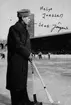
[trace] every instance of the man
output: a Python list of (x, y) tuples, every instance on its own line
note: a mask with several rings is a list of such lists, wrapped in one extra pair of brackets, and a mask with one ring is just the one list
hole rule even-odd
[(27, 81), (28, 65), (28, 60), (31, 61), (32, 61), (31, 51), (30, 44), (30, 40), (29, 36), (30, 37), (26, 27), (27, 27), (28, 24), (30, 20), (29, 17), (30, 11), (27, 9), (22, 9), (22, 10), (17, 12), (17, 15), (19, 20), (13, 25), (9, 28), (9, 31), (7, 41), (7, 47), (8, 51), (7, 56), (7, 72), (6, 87), (9, 91), (10, 90), (11, 95), (11, 99), (12, 105), (33, 105), (33, 102), (30, 101), (28, 97), (27, 90)]
[(39, 59), (42, 59), (42, 52), (39, 52), (38, 55)]
[(50, 53), (48, 51), (48, 59), (50, 59)]

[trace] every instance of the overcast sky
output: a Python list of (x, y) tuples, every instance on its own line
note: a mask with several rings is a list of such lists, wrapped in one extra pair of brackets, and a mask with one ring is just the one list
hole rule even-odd
[[(35, 25), (35, 36), (42, 35), (46, 35), (47, 33), (47, 35), (55, 33), (58, 33), (58, 31), (61, 32), (68, 32), (66, 31), (70, 32), (71, 30), (71, 0), (0, 0), (0, 38), (4, 38), (3, 39), (7, 38), (9, 27), (17, 21), (17, 18), (16, 13), (18, 10), (27, 8), (31, 10), (31, 12), (35, 14), (35, 23), (38, 23), (36, 24)], [(55, 15), (55, 14), (57, 15), (58, 14), (60, 16), (60, 14), (63, 14), (62, 17), (57, 17), (52, 17), (52, 14)], [(53, 30), (54, 25), (55, 26), (54, 24), (56, 24), (56, 26), (58, 26), (62, 28), (64, 28), (59, 31), (60, 28), (54, 28)], [(46, 13), (44, 14), (48, 15), (50, 14), (51, 16), (45, 16), (45, 20), (43, 17), (43, 13)], [(47, 10), (45, 10), (39, 8), (43, 6), (45, 8), (47, 8)], [(39, 27), (40, 22), (42, 24), (44, 25), (42, 26)], [(49, 10), (51, 11), (48, 11)], [(47, 26), (44, 26), (45, 25)]]

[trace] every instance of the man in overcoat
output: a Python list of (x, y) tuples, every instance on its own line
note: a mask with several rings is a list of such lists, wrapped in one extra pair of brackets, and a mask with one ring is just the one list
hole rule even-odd
[(31, 51), (30, 44), (30, 40), (29, 36), (30, 38), (28, 31), (26, 27), (30, 20), (29, 17), (30, 11), (27, 9), (23, 9), (17, 12), (18, 20), (15, 24), (10, 27), (9, 30), (7, 40), (7, 50), (8, 48), (7, 57), (7, 68), (6, 83), (6, 89), (10, 90), (11, 98), (12, 105), (33, 105), (33, 102), (30, 101), (28, 97), (27, 90), (27, 81), (28, 65), (28, 61), (31, 61), (32, 60)]

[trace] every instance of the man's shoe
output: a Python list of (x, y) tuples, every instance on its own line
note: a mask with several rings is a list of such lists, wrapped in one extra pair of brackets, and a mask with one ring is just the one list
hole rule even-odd
[(34, 105), (34, 101), (30, 101), (26, 103), (28, 104), (26, 105)]
[(42, 102), (37, 102), (39, 101), (35, 102), (34, 101), (34, 105), (42, 105)]
[(34, 101), (30, 101), (29, 104), (34, 105)]
[(42, 102), (38, 102), (37, 100), (37, 102), (31, 101), (30, 100), (28, 104), (31, 105), (42, 105)]

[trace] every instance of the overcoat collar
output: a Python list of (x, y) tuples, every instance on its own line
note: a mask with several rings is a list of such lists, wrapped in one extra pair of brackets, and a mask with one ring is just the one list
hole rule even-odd
[(22, 30), (23, 32), (25, 28), (26, 30), (26, 24), (24, 22), (24, 24), (18, 21), (17, 23), (16, 21), (15, 28), (15, 29), (22, 32)]

